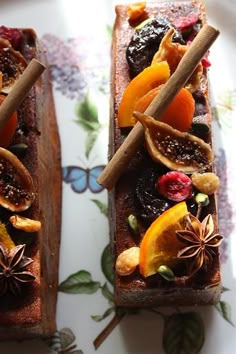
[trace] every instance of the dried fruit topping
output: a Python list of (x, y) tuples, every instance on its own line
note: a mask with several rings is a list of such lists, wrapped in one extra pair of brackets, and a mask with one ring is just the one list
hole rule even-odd
[(207, 173), (193, 173), (191, 177), (193, 185), (202, 193), (207, 194), (205, 195), (210, 195), (214, 193), (218, 190), (220, 183), (219, 177), (214, 173), (210, 172), (205, 172)]
[(204, 68), (209, 68), (211, 66), (211, 62), (209, 60), (207, 55), (205, 55), (202, 59), (202, 61), (201, 62)]
[(13, 48), (18, 50), (20, 47), (22, 40), (22, 33), (19, 29), (9, 28), (8, 28), (4, 26), (0, 26), (0, 37), (1, 37), (8, 40), (11, 44)]
[[(157, 51), (159, 47), (161, 41), (164, 36), (171, 27), (171, 23), (166, 19), (162, 17), (158, 17), (153, 19), (145, 24), (140, 30), (135, 32), (127, 48), (126, 56), (130, 71), (130, 76), (133, 77), (137, 75), (147, 67), (150, 66), (153, 56)], [(173, 40), (180, 43), (184, 43), (183, 39), (180, 32), (176, 31)]]
[(194, 215), (188, 214), (184, 219), (184, 230), (177, 230), (176, 234), (179, 240), (185, 243), (186, 247), (182, 248), (178, 253), (177, 257), (180, 259), (185, 259), (188, 263), (188, 271), (189, 275), (192, 275), (199, 271), (203, 266), (208, 266), (213, 261), (213, 257), (218, 253), (218, 249), (223, 239), (219, 234), (214, 232), (215, 231), (215, 227), (212, 216), (211, 214), (207, 215), (201, 223)]
[(160, 215), (151, 225), (146, 232), (141, 242), (140, 249), (140, 262), (139, 266), (141, 274), (145, 277), (150, 276), (158, 272), (159, 267), (163, 265), (167, 266), (171, 268), (180, 262), (177, 258), (177, 252), (183, 248), (183, 243), (179, 241), (176, 235), (176, 231), (181, 229), (183, 218), (189, 213), (185, 201), (177, 204)]
[[(175, 71), (178, 65), (184, 54), (185, 54), (189, 47), (188, 45), (182, 45), (178, 43), (173, 43), (172, 41), (174, 37), (175, 30), (172, 27), (166, 34), (162, 40), (159, 49), (153, 57), (152, 63), (159, 62), (165, 60), (168, 62), (170, 68), (171, 74)], [(196, 91), (199, 88), (202, 76), (203, 76), (203, 68), (201, 63), (199, 63), (186, 85), (186, 88), (192, 92)]]
[(120, 276), (126, 276), (132, 274), (135, 270), (139, 262), (140, 248), (135, 246), (134, 246), (122, 252), (117, 258), (115, 267), (117, 272)]
[[(182, 88), (178, 93), (162, 115), (157, 119), (168, 124), (174, 128), (183, 131), (188, 131), (191, 127), (193, 116), (195, 109), (195, 102), (193, 97), (191, 93), (186, 89)], [(134, 110), (143, 113), (147, 109), (149, 105), (158, 93), (160, 92), (162, 85), (160, 85), (150, 91), (138, 100), (135, 106)]]
[(201, 138), (208, 135), (210, 133), (211, 129), (209, 125), (210, 124), (205, 123), (202, 118), (205, 118), (201, 116), (199, 117), (195, 117), (194, 116), (194, 122), (192, 124), (191, 128), (191, 132), (195, 135), (201, 137)]
[(31, 282), (35, 280), (35, 276), (30, 272), (24, 269), (34, 261), (32, 259), (24, 256), (25, 245), (19, 245), (15, 247), (10, 250), (5, 248), (4, 246), (0, 245), (0, 297), (8, 293), (8, 292), (16, 296), (20, 294), (21, 290), (21, 286), (25, 283)]
[(195, 119), (199, 120), (202, 122), (206, 120), (206, 117), (203, 116), (209, 112), (208, 104), (206, 101), (206, 97), (204, 96), (204, 92), (202, 92), (199, 88), (198, 90), (194, 92), (193, 96), (195, 101), (195, 105), (194, 120), (195, 122)]
[(132, 26), (136, 26), (146, 19), (147, 19), (148, 15), (148, 14), (146, 11), (146, 2), (139, 2), (137, 3), (133, 3), (129, 5), (128, 4), (127, 10), (128, 20), (130, 25)]
[(157, 121), (151, 117), (138, 112), (134, 112), (134, 116), (141, 122), (144, 127), (146, 144), (148, 151), (154, 161), (160, 162), (170, 169), (183, 172), (189, 174), (196, 172), (203, 171), (211, 165), (213, 161), (213, 153), (211, 147), (201, 139), (188, 133), (184, 133), (177, 130), (162, 122)]
[(3, 245), (5, 248), (10, 249), (14, 248), (15, 246), (14, 242), (13, 241), (8, 233), (7, 228), (6, 230), (6, 225), (4, 223), (0, 222), (0, 245)]
[(192, 196), (192, 182), (190, 178), (188, 176), (181, 172), (175, 171), (171, 171), (158, 178), (156, 185), (158, 192), (165, 197), (173, 201), (179, 202), (184, 200)]
[(166, 82), (169, 78), (170, 74), (169, 67), (167, 62), (161, 62), (146, 68), (137, 76), (129, 83), (125, 90), (121, 100), (118, 112), (118, 121), (119, 127), (125, 127), (134, 125), (136, 121), (133, 116), (135, 105), (139, 98), (143, 96), (152, 89)]
[(186, 29), (186, 28), (195, 24), (198, 22), (199, 18), (198, 14), (194, 13), (191, 13), (186, 16), (182, 16), (177, 18), (173, 21), (174, 26), (178, 29), (181, 30)]
[[(2, 147), (7, 148), (10, 144), (11, 143), (17, 127), (18, 121), (18, 116), (16, 110), (12, 115), (7, 121), (4, 125), (4, 126), (0, 128), (0, 147)], [(0, 103), (1, 105), (6, 96), (2, 95), (0, 95)]]
[(151, 168), (147, 169), (142, 172), (137, 181), (135, 192), (136, 192), (137, 208), (137, 212), (144, 222), (149, 225), (159, 216), (166, 210), (171, 207), (174, 203), (161, 196), (158, 192), (156, 188), (156, 181), (159, 176), (167, 172), (167, 170), (162, 166), (157, 165), (157, 169)]
[(11, 89), (15, 82), (23, 72), (26, 68), (27, 64), (25, 59), (20, 52), (14, 50), (9, 41), (8, 41), (4, 39), (0, 38), (0, 71), (1, 71), (3, 75), (2, 88), (2, 92), (5, 93), (9, 93)]
[(5, 208), (17, 212), (22, 211), (28, 209), (31, 205), (33, 201), (35, 196), (33, 190), (33, 184), (32, 179), (28, 171), (18, 158), (13, 154), (9, 151), (3, 148), (0, 148), (0, 205)]
[(24, 230), (22, 231), (29, 232), (38, 232), (41, 228), (41, 222), (39, 221), (27, 218), (20, 215), (15, 214), (10, 217), (9, 220), (13, 226), (17, 229)]

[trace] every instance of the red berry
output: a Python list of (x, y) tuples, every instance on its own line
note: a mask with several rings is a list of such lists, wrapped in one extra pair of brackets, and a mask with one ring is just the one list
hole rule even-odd
[(209, 68), (211, 66), (211, 62), (208, 60), (207, 56), (204, 56), (201, 61), (202, 64), (204, 68)]
[(159, 193), (168, 199), (174, 201), (179, 202), (184, 200), (191, 196), (192, 188), (192, 182), (190, 178), (188, 176), (181, 172), (175, 171), (171, 171), (162, 176), (158, 178), (156, 183), (156, 187)]
[(173, 23), (176, 28), (180, 30), (186, 29), (185, 28), (190, 26), (196, 24), (198, 20), (199, 19), (198, 14), (194, 13), (190, 13), (188, 16), (184, 17), (180, 17), (176, 19)]
[(4, 26), (0, 26), (0, 37), (1, 37), (8, 40), (10, 42), (14, 49), (19, 49), (22, 39), (22, 34), (20, 30), (12, 28), (8, 28)]

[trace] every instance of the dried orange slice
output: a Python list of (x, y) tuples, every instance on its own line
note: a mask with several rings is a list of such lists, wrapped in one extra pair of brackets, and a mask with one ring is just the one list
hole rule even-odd
[(183, 243), (176, 238), (176, 231), (183, 228), (182, 223), (183, 219), (188, 213), (186, 202), (180, 202), (163, 213), (153, 222), (146, 232), (140, 246), (140, 262), (139, 266), (141, 274), (145, 277), (155, 274), (161, 265), (165, 265), (171, 267), (175, 265), (179, 260), (177, 260), (177, 254), (180, 249), (183, 248)]

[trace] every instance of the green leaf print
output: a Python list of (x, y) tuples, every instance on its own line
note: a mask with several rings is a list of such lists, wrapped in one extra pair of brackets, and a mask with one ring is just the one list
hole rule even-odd
[(99, 209), (101, 213), (105, 215), (106, 216), (108, 216), (108, 209), (107, 205), (99, 200), (95, 199), (91, 199), (91, 201), (93, 201)]
[(215, 114), (214, 116), (219, 124), (220, 128), (231, 128), (234, 116), (234, 113), (236, 105), (236, 90), (226, 90), (217, 100), (215, 110)]
[(223, 293), (229, 291), (230, 291), (230, 289), (226, 287), (222, 286), (221, 293)]
[(111, 248), (109, 243), (104, 249), (101, 259), (101, 265), (103, 273), (107, 280), (113, 285), (114, 283), (114, 275), (113, 264), (114, 262), (112, 253)]
[(86, 158), (89, 158), (90, 153), (94, 145), (98, 135), (98, 132), (96, 131), (91, 131), (93, 132), (88, 132), (85, 143), (85, 154)]
[(107, 283), (105, 283), (101, 289), (103, 295), (110, 303), (114, 303), (114, 297), (113, 293), (109, 290)]
[(88, 94), (83, 101), (77, 104), (75, 110), (77, 118), (75, 122), (86, 132), (87, 132), (87, 136), (85, 140), (85, 154), (87, 158), (88, 158), (97, 138), (101, 125), (99, 122), (98, 117), (98, 113), (96, 105), (93, 102)]
[(89, 127), (93, 127), (93, 124), (99, 124), (98, 117), (97, 107), (96, 106), (91, 99), (90, 95), (88, 94), (87, 94), (82, 102), (78, 103), (76, 107), (76, 114), (78, 118), (78, 122), (81, 121), (87, 122), (91, 124), (92, 125), (88, 125)]
[(107, 24), (106, 27), (106, 31), (110, 40), (112, 37), (113, 27), (112, 26)]
[(59, 285), (59, 291), (66, 293), (75, 294), (92, 294), (96, 292), (101, 286), (100, 282), (93, 281), (90, 273), (84, 270), (82, 270), (71, 275), (64, 281)]
[(163, 340), (163, 347), (166, 354), (198, 354), (203, 346), (204, 340), (204, 325), (202, 319), (198, 313), (194, 312), (190, 312), (186, 313), (179, 313), (173, 314), (165, 318)]
[(234, 325), (231, 319), (231, 308), (230, 304), (224, 301), (220, 301), (219, 303), (215, 305), (215, 307), (224, 319), (228, 322), (233, 326), (234, 326)]
[(92, 315), (91, 317), (94, 321), (99, 322), (106, 318), (107, 317), (113, 312), (115, 312), (115, 308), (114, 307), (110, 307), (112, 308), (109, 308), (105, 311), (103, 315)]

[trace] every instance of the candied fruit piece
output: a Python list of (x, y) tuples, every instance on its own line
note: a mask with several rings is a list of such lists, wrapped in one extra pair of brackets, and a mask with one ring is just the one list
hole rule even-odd
[(220, 183), (219, 178), (215, 173), (209, 172), (205, 172), (207, 173), (194, 173), (191, 177), (192, 182), (194, 186), (195, 187), (202, 193), (209, 195), (213, 194), (214, 193), (218, 190), (219, 186)]
[(173, 22), (174, 25), (177, 29), (182, 30), (197, 23), (199, 18), (198, 14), (194, 13), (191, 13), (187, 15), (189, 16), (183, 16), (176, 18)]
[(0, 37), (1, 37), (8, 40), (10, 42), (14, 49), (19, 49), (19, 48), (21, 44), (22, 38), (22, 34), (20, 30), (19, 29), (9, 28), (4, 26), (0, 26)]
[(162, 196), (158, 192), (155, 186), (157, 178), (161, 175), (167, 172), (167, 169), (166, 169), (160, 165), (157, 165), (157, 168), (149, 168), (143, 171), (139, 177), (137, 181), (136, 187), (137, 211), (138, 214), (142, 219), (145, 223), (149, 225), (151, 223), (166, 210), (171, 207), (173, 203)]
[[(130, 71), (130, 76), (133, 78), (151, 64), (153, 56), (157, 51), (162, 40), (164, 36), (173, 25), (166, 19), (158, 17), (147, 22), (140, 30), (136, 31), (131, 40), (127, 48), (126, 52), (126, 56)], [(177, 29), (172, 40), (180, 43), (184, 43), (181, 33)]]
[(159, 193), (165, 197), (173, 201), (179, 202), (184, 200), (192, 196), (192, 182), (190, 178), (185, 174), (177, 171), (171, 171), (160, 177), (157, 180), (156, 186)]

